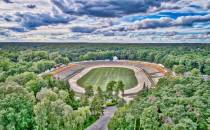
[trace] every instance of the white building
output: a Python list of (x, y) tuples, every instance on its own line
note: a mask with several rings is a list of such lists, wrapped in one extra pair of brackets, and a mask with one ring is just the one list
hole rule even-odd
[(117, 55), (116, 57), (115, 55), (113, 58), (113, 61), (117, 61), (118, 59)]

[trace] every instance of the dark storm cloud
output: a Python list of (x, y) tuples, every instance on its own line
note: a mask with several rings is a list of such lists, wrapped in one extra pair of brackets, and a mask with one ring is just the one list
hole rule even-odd
[(33, 9), (36, 8), (36, 5), (32, 4), (28, 4), (30, 5), (27, 5), (27, 8)]
[(24, 32), (29, 31), (35, 29), (40, 26), (44, 26), (56, 24), (61, 24), (59, 23), (65, 24), (74, 19), (76, 18), (69, 16), (57, 15), (48, 13), (38, 14), (31, 13), (27, 12), (29, 13), (17, 13), (13, 16), (8, 15), (4, 16), (4, 20), (8, 22), (16, 22), (20, 24), (21, 25), (20, 27), (16, 27), (8, 28), (9, 29), (16, 32)]
[(14, 3), (10, 0), (2, 0), (6, 3)]
[(52, 15), (47, 13), (45, 14), (38, 14), (28, 13), (20, 14), (22, 13), (17, 13), (16, 16), (18, 16), (20, 20), (20, 22), (22, 26), (27, 28), (29, 29), (33, 29), (40, 26), (54, 24), (63, 23), (67, 23), (74, 18), (71, 17), (68, 17), (64, 16), (64, 17), (61, 15)]
[(9, 27), (11, 28), (7, 28), (15, 32), (26, 32), (28, 30), (26, 28), (22, 27)]
[(147, 12), (150, 7), (160, 7), (162, 2), (176, 2), (180, 0), (64, 0), (51, 0), (51, 2), (63, 12), (68, 14), (77, 15), (87, 15), (101, 17), (118, 17), (126, 15), (138, 13), (142, 13)]
[(4, 36), (9, 36), (9, 33), (5, 31), (6, 32), (0, 31), (0, 37), (1, 35)]
[(202, 7), (198, 5), (189, 5), (189, 7), (198, 9), (202, 9)]
[(210, 9), (210, 2), (206, 4), (206, 8), (209, 9)]

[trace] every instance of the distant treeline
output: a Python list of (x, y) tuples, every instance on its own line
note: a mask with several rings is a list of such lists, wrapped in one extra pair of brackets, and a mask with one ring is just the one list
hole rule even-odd
[(36, 51), (45, 51), (50, 53), (57, 52), (63, 57), (69, 58), (66, 60), (72, 61), (91, 60), (95, 60), (112, 59), (113, 56), (118, 56), (119, 59), (130, 60), (139, 60), (160, 63), (164, 65), (169, 68), (174, 69), (174, 71), (178, 73), (182, 73), (193, 70), (198, 71), (203, 74), (207, 74), (210, 75), (210, 61), (209, 57), (210, 53), (210, 44), (182, 44), (178, 43), (170, 44), (157, 44), (159, 43), (151, 44), (113, 44), (107, 43), (105, 44), (89, 43), (34, 43), (1, 43), (0, 46), (3, 50), (13, 51), (16, 55), (20, 55), (18, 53), (31, 50)]

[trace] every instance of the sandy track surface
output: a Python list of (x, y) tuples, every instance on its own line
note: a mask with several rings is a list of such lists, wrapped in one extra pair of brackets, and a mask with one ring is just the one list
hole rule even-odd
[(138, 67), (138, 68), (134, 66), (126, 65), (110, 64), (111, 65), (106, 64), (108, 65), (96, 65), (87, 67), (79, 73), (74, 76), (73, 77), (69, 79), (69, 83), (74, 92), (81, 94), (84, 94), (85, 93), (85, 89), (78, 85), (77, 82), (77, 81), (91, 70), (95, 68), (106, 67), (119, 67), (128, 68), (133, 70), (137, 79), (138, 83), (136, 86), (130, 89), (125, 90), (124, 93), (125, 95), (134, 94), (135, 94), (141, 90), (142, 90), (144, 82), (149, 88), (150, 86), (151, 88), (152, 84), (148, 76), (143, 70), (143, 69)]

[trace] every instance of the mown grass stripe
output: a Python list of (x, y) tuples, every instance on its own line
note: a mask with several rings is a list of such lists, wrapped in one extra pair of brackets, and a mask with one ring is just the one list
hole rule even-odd
[(133, 71), (133, 70), (127, 68), (113, 67), (103, 67), (101, 68), (96, 68), (92, 70), (85, 75), (80, 79), (78, 80), (78, 84), (83, 87), (88, 87), (86, 86), (91, 85), (96, 88), (95, 89), (99, 86), (104, 90), (106, 89), (106, 86), (108, 82), (113, 80), (116, 81), (122, 80), (124, 82), (126, 90), (127, 89), (133, 87), (137, 84), (137, 80)]

